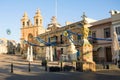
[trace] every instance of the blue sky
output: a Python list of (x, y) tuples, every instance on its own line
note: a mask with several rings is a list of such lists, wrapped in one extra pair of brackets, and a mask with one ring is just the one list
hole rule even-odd
[[(15, 40), (19, 42), (20, 40), (20, 31), (21, 25), (20, 20), (25, 12), (27, 12), (28, 15), (32, 22), (33, 24), (33, 18), (37, 9), (39, 8), (43, 17), (44, 21), (44, 27), (45, 29), (50, 22), (52, 16), (55, 16), (55, 8), (56, 10), (55, 4), (55, 0), (0, 0), (0, 34), (0, 38), (14, 39)], [(83, 13), (84, 12), (86, 13), (87, 17), (92, 18), (98, 20), (110, 17), (109, 11), (112, 10), (120, 10), (120, 0), (57, 0), (57, 18), (58, 22), (62, 25), (65, 25), (66, 20), (67, 21), (76, 22), (80, 20), (81, 20), (81, 16)], [(11, 30), (11, 35), (7, 35), (6, 30), (9, 29)]]

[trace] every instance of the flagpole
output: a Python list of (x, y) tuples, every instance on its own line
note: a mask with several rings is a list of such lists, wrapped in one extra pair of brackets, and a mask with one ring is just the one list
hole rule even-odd
[(57, 19), (57, 0), (55, 0), (55, 15)]

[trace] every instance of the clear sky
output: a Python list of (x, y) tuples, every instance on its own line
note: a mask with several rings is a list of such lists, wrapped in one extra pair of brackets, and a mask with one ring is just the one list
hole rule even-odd
[[(55, 4), (55, 0), (0, 0), (0, 38), (4, 38), (11, 39), (18, 41), (20, 41), (20, 31), (21, 25), (20, 21), (25, 11), (28, 15), (32, 22), (33, 24), (33, 18), (37, 9), (39, 8), (43, 17), (44, 21), (44, 27), (45, 29), (50, 22), (52, 16), (55, 16), (55, 8), (56, 10)], [(120, 10), (120, 0), (57, 0), (57, 18), (58, 22), (62, 25), (65, 25), (65, 22), (68, 21), (72, 22), (76, 22), (80, 20), (81, 20), (81, 16), (83, 13), (84, 12), (86, 13), (87, 17), (92, 18), (98, 20), (110, 17), (109, 11), (112, 10)], [(6, 30), (9, 29), (11, 30), (11, 35), (7, 35)]]

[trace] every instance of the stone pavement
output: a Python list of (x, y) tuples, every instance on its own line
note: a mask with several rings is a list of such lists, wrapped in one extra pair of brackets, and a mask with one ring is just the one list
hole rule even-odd
[[(29, 63), (26, 59), (24, 59), (19, 55), (0, 55), (1, 59), (0, 57), (0, 72), (11, 72), (11, 64), (12, 62), (14, 67), (13, 68), (14, 73), (24, 72), (28, 72), (29, 64)], [(31, 71), (39, 72), (44, 71), (44, 67), (41, 66), (41, 61), (37, 60), (34, 60), (34, 61), (30, 63), (31, 64)]]
[[(37, 60), (31, 63), (31, 72), (28, 72), (28, 62), (25, 60), (20, 57), (22, 56), (16, 55), (18, 56), (10, 55), (0, 55), (0, 80), (120, 80), (120, 70), (105, 70), (94, 72), (45, 72), (45, 71), (44, 67), (40, 66), (41, 64), (41, 62)], [(10, 67), (12, 61), (14, 64), (14, 73), (10, 73)]]

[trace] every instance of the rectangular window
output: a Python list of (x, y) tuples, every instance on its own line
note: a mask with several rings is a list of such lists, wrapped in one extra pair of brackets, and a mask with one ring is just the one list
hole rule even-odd
[(96, 38), (96, 32), (94, 32), (96, 31), (92, 32), (92, 37)]
[(60, 43), (63, 44), (63, 35), (60, 35)]
[(92, 34), (92, 38), (93, 36), (92, 41), (93, 43), (97, 43), (97, 40), (95, 39), (96, 37), (96, 31), (93, 31)]
[(104, 38), (108, 38), (111, 37), (110, 34), (110, 28), (105, 28), (104, 31)]
[(80, 41), (81, 40), (81, 36), (79, 35), (77, 35), (77, 40)]
[(63, 54), (63, 48), (61, 48), (61, 54)]
[(117, 28), (116, 26), (116, 31), (117, 35), (120, 35), (120, 26), (118, 26)]
[(58, 37), (56, 36), (52, 36), (54, 37), (51, 37), (50, 41), (53, 42), (57, 42), (58, 41)]
[(50, 42), (50, 37), (48, 37), (48, 42)]

